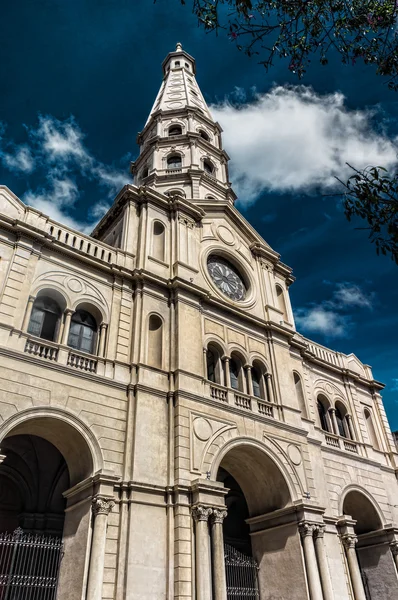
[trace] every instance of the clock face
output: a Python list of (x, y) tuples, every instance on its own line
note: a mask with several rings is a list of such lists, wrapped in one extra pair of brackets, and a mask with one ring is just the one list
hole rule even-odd
[(241, 277), (233, 265), (232, 265), (226, 260), (217, 256), (210, 256), (207, 262), (208, 270), (213, 281), (220, 291), (232, 300), (239, 301), (244, 299), (246, 294), (246, 288)]

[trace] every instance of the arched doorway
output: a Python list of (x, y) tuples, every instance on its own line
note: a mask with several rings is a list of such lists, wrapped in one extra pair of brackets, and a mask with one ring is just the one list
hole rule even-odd
[(85, 480), (89, 481), (93, 473), (94, 461), (90, 447), (77, 427), (70, 423), (73, 418), (49, 416), (52, 411), (48, 408), (46, 416), (39, 416), (41, 409), (36, 409), (36, 416), (32, 416), (31, 411), (17, 415), (1, 426), (0, 501), (0, 546), (3, 541), (1, 569), (0, 598), (22, 598), (47, 597), (51, 600), (81, 596), (86, 574), (87, 545), (89, 541), (92, 493), (90, 488), (83, 493), (75, 493)]
[(343, 502), (343, 513), (346, 519), (352, 518), (354, 533), (357, 539), (356, 548), (356, 553), (362, 579), (365, 596), (367, 600), (392, 600), (398, 598), (398, 582), (396, 569), (391, 552), (388, 539), (383, 527), (381, 516), (373, 501), (363, 492), (355, 489), (349, 491), (345, 496)]
[(228, 547), (232, 547), (243, 556), (256, 562), (258, 571), (257, 584), (257, 596), (250, 580), (248, 585), (239, 581), (239, 573), (229, 578), (229, 574), (226, 568), (227, 584), (227, 598), (273, 598), (285, 597), (291, 600), (307, 600), (306, 581), (296, 514), (293, 506), (289, 487), (280, 467), (259, 444), (243, 443), (231, 448), (221, 459), (217, 473), (217, 480), (222, 482), (229, 491), (225, 498), (228, 514), (223, 523), (224, 541)]

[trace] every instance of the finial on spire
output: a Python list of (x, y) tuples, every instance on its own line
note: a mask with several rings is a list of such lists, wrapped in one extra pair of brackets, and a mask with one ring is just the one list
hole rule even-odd
[(182, 45), (179, 41), (176, 45), (176, 51), (178, 52), (182, 51)]

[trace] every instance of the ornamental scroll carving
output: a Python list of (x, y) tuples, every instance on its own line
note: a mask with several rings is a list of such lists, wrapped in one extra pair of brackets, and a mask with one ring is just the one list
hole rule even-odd
[(195, 521), (195, 522), (202, 521), (208, 521), (209, 517), (212, 513), (212, 508), (201, 505), (198, 505), (192, 508), (192, 515)]

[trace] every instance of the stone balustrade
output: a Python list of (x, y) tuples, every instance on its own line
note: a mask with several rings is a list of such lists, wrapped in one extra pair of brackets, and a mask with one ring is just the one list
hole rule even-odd
[(53, 344), (28, 338), (25, 345), (25, 352), (44, 359), (52, 361), (57, 361), (58, 357), (58, 347)]

